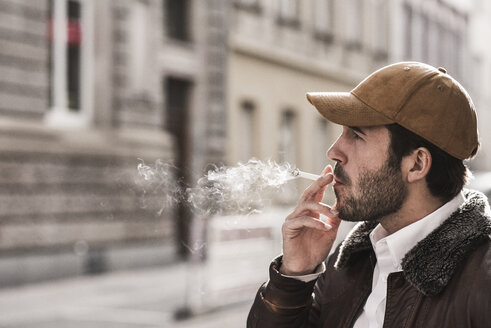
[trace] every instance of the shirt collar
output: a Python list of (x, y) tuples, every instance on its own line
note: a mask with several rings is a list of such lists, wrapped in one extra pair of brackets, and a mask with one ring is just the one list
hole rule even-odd
[(402, 270), (400, 265), (405, 254), (430, 233), (440, 225), (454, 212), (464, 203), (465, 199), (462, 193), (459, 194), (433, 212), (419, 220), (401, 229), (390, 235), (388, 233), (379, 223), (370, 234), (370, 238), (372, 245), (375, 251), (377, 242), (386, 241), (394, 266), (398, 270)]

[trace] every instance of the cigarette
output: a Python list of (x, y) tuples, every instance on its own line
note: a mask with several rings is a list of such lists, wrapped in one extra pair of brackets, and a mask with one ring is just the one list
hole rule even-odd
[(297, 177), (299, 177), (315, 181), (316, 180), (320, 178), (320, 175), (304, 172), (296, 168), (290, 172), (292, 176)]

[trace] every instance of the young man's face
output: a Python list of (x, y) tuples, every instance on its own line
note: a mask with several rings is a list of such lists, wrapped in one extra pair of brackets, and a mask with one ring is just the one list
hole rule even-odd
[(334, 171), (335, 181), (333, 188), (337, 199), (336, 208), (341, 219), (349, 221), (363, 221), (376, 220), (398, 211), (406, 199), (407, 193), (407, 187), (403, 181), (400, 166), (390, 153), (390, 134), (386, 127), (382, 126), (370, 127), (345, 127), (341, 135), (328, 151), (328, 157), (336, 162)]

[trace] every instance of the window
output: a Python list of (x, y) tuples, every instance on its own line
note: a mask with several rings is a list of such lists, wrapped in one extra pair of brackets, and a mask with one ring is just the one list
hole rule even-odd
[[(284, 110), (281, 116), (279, 136), (279, 163), (290, 163), (294, 168), (297, 164), (297, 143), (296, 118), (294, 112), (291, 110)], [(296, 190), (296, 185), (293, 183), (287, 183), (282, 189), (281, 193), (278, 193), (276, 200), (281, 203), (285, 204), (294, 202), (297, 197), (298, 199), (298, 193)]]
[(424, 42), (425, 35), (428, 31), (423, 30), (423, 17), (420, 12), (413, 11), (412, 24), (411, 29), (412, 27), (412, 59), (419, 61), (423, 61), (424, 49)]
[(298, 26), (299, 23), (298, 18), (298, 9), (299, 11), (298, 4), (298, 0), (279, 0), (279, 22), (282, 24), (290, 25), (294, 26)]
[(191, 41), (190, 25), (191, 21), (190, 16), (190, 0), (165, 0), (165, 13), (164, 17), (166, 18), (165, 24), (167, 32), (167, 36), (171, 39), (182, 41)]
[(292, 110), (287, 110), (283, 112), (281, 119), (280, 132), (280, 141), (279, 150), (280, 162), (287, 162), (295, 166), (296, 160), (296, 142), (295, 119), (295, 115)]
[(92, 94), (91, 90), (92, 52), (93, 39), (92, 30), (92, 0), (49, 0), (48, 5), (48, 27), (50, 87), (50, 110), (47, 114), (46, 121), (49, 125), (66, 126), (83, 126), (89, 124), (92, 113), (91, 100)]
[[(168, 77), (165, 82), (164, 96), (166, 100), (166, 121), (163, 127), (178, 138), (178, 143), (185, 141), (187, 127), (188, 111), (188, 102), (190, 98), (190, 94), (191, 82), (187, 80), (173, 77)], [(179, 150), (184, 148), (184, 144), (179, 146)]]
[(412, 57), (413, 47), (413, 34), (412, 30), (413, 16), (412, 8), (409, 5), (405, 4), (404, 7), (404, 19), (405, 39), (406, 41), (405, 50), (404, 54), (406, 59), (410, 59)]
[(236, 0), (235, 2), (240, 4), (252, 6), (253, 5), (257, 5), (258, 1), (259, 0)]
[(235, 7), (242, 9), (248, 10), (249, 11), (258, 13), (261, 12), (261, 8), (258, 0), (235, 0), (234, 3)]
[(427, 53), (428, 63), (434, 66), (439, 66), (438, 59), (438, 24), (434, 21), (430, 20), (428, 23), (427, 37), (428, 41), (428, 46)]
[(316, 147), (314, 156), (314, 160), (316, 172), (320, 174), (324, 168), (326, 164), (327, 160), (326, 154), (329, 147), (328, 122), (325, 118), (321, 118), (317, 120), (316, 138), (315, 145)]
[(80, 26), (81, 18), (81, 5), (79, 1), (70, 0), (67, 4), (68, 17), (67, 26), (68, 31), (67, 46), (67, 84), (68, 108), (73, 111), (80, 111), (80, 95), (81, 91), (80, 75), (81, 40), (81, 30)]
[(323, 39), (327, 41), (332, 41), (333, 30), (334, 26), (334, 7), (333, 0), (316, 0), (315, 5), (314, 16), (314, 25), (315, 33), (318, 38)]
[(463, 38), (461, 34), (455, 31), (454, 36), (454, 45), (455, 49), (454, 54), (455, 55), (454, 62), (454, 70), (453, 76), (457, 77), (459, 80), (463, 80), (462, 79), (463, 68), (462, 70), (464, 59), (464, 45)]
[(315, 5), (315, 27), (317, 31), (324, 32), (331, 32), (333, 25), (333, 5), (332, 0), (316, 0)]
[(345, 18), (346, 26), (345, 24), (346, 34), (346, 43), (348, 48), (358, 49), (361, 48), (361, 39), (363, 23), (362, 7), (362, 2), (359, 0), (345, 0)]
[(440, 36), (440, 42), (441, 56), (439, 59), (441, 64), (439, 65), (446, 68), (449, 73), (453, 75), (453, 58), (455, 49), (453, 48), (452, 39), (452, 34), (448, 27), (441, 25)]
[(240, 147), (241, 151), (240, 160), (245, 162), (254, 156), (255, 135), (254, 122), (255, 111), (255, 107), (253, 103), (249, 101), (243, 101), (241, 104), (241, 116), (240, 125), (241, 123)]
[(470, 72), (469, 77), (470, 84), (472, 89), (471, 90), (473, 95), (476, 95), (476, 100), (481, 99), (484, 95), (485, 90), (484, 86), (486, 85), (484, 77), (487, 71), (484, 69), (483, 60), (480, 56), (475, 55), (470, 58), (472, 64)]
[(429, 55), (430, 49), (430, 24), (428, 16), (423, 14), (421, 17), (422, 32), (423, 30), (421, 43), (422, 45), (422, 55), (421, 60), (426, 63), (429, 63), (430, 53)]
[(386, 58), (387, 54), (388, 42), (388, 34), (387, 32), (389, 28), (388, 23), (388, 13), (387, 2), (384, 0), (374, 0), (372, 7), (373, 36), (373, 49), (374, 57), (378, 59), (382, 59)]

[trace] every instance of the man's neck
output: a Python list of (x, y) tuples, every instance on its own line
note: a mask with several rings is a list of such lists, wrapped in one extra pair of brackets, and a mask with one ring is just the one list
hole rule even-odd
[(379, 220), (379, 222), (388, 233), (391, 234), (425, 217), (445, 204), (439, 199), (434, 197), (428, 192), (426, 193), (417, 193), (409, 194), (407, 199), (404, 203), (400, 210), (390, 215), (384, 217)]

